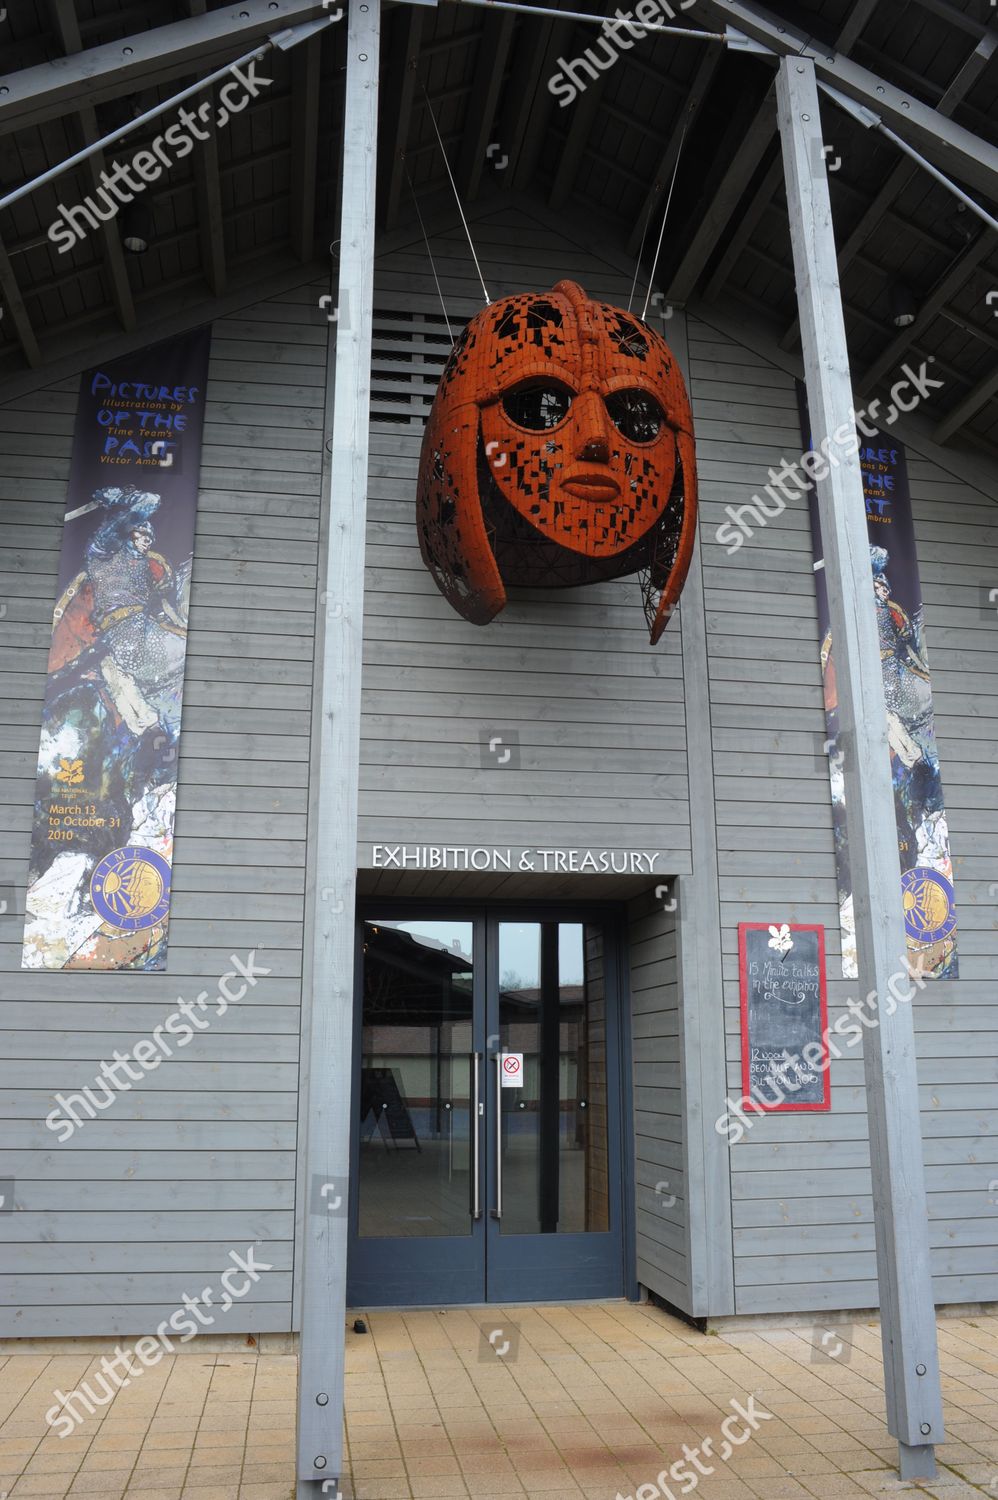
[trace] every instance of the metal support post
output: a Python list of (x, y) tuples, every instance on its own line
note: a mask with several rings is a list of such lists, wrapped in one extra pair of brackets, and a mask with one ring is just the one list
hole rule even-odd
[(928, 1477), (935, 1473), (934, 1447), (944, 1436), (930, 1261), (912, 1011), (910, 1004), (888, 1005), (888, 983), (906, 975), (906, 944), (901, 905), (900, 869), (880, 653), (862, 478), (854, 442), (855, 420), (814, 65), (808, 57), (783, 57), (776, 86), (813, 448), (835, 458), (816, 482), (837, 682), (841, 734), (851, 748), (844, 769), (861, 990), (876, 1009), (864, 1030), (863, 1043), (888, 1427), (898, 1441), (901, 1478)]
[(349, 1144), (350, 1138), (357, 824), (365, 538), (369, 439), (374, 260), (380, 0), (349, 0), (339, 265), (327, 555), (324, 591), (320, 591), (321, 710), (314, 862), (315, 894), (311, 963), (313, 998), (308, 1036), (303, 1038), (308, 1076), (304, 1185), (303, 1277), (297, 1455), (297, 1500), (339, 1495), (342, 1443)]

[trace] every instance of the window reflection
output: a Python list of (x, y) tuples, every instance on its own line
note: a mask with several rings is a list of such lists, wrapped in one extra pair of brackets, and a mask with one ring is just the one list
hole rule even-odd
[(502, 1234), (593, 1232), (609, 1229), (606, 1073), (606, 1025), (602, 931), (595, 925), (552, 923), (501, 923), (499, 944), (500, 1036), (503, 1050), (524, 1053), (523, 1087), (501, 1089), (503, 1184)]
[(362, 1055), (360, 1090), (359, 1234), (363, 1237), (397, 1237), (470, 1234), (470, 1054), (472, 1047), (472, 923), (417, 921), (365, 923)]

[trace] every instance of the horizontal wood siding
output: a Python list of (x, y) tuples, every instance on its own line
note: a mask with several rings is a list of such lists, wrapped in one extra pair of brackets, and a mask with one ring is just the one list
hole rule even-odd
[(628, 907), (629, 962), (632, 1042), (637, 1276), (640, 1283), (674, 1306), (689, 1311), (690, 1292), (687, 1256), (687, 1214), (684, 1165), (685, 1113), (680, 1060), (680, 1026), (676, 918), (651, 891), (632, 899)]
[[(578, 590), (515, 590), (503, 613), (484, 630), (464, 622), (445, 602), (420, 559), (415, 522), (416, 477), (423, 424), (450, 342), (423, 242), (383, 255), (377, 264), (372, 449), (370, 473), (359, 865), (372, 866), (372, 843), (514, 848), (593, 847), (662, 852), (656, 868), (682, 871), (690, 868), (681, 653), (677, 620), (657, 648), (650, 648), (636, 578)], [(477, 221), (473, 234), (492, 298), (515, 292), (548, 289), (569, 270), (592, 294), (627, 303), (628, 278), (513, 210)], [(457, 327), (482, 308), (482, 295), (460, 230), (433, 237), (434, 256), (450, 318)], [(482, 750), (482, 732), (519, 744), (519, 764), (499, 765)]]
[[(729, 1096), (741, 1093), (737, 957), (737, 922), (779, 920), (823, 923), (827, 939), (830, 1019), (832, 1024), (858, 989), (842, 978), (816, 608), (806, 499), (794, 502), (730, 556), (714, 535), (729, 506), (744, 506), (768, 480), (767, 470), (802, 452), (792, 378), (704, 321), (690, 321), (690, 355), (699, 462), (722, 912)], [(988, 588), (998, 579), (998, 511), (993, 501), (907, 447), (944, 788), (955, 864), (961, 979), (928, 985), (914, 1004), (936, 1301), (942, 1304), (998, 1298), (998, 1032), (996, 872), (998, 868), (998, 776), (994, 748), (998, 718), (998, 680), (994, 666), (998, 612), (986, 608)], [(877, 1291), (861, 1047), (831, 1065), (832, 1112), (760, 1119), (731, 1151), (737, 1312), (749, 1313), (875, 1307)]]
[[(3, 1220), (1, 1335), (133, 1333), (149, 1329), (205, 1286), (215, 1287), (232, 1251), (260, 1242), (257, 1259), (271, 1265), (248, 1295), (217, 1320), (218, 1332), (265, 1331), (290, 1328), (300, 1004), (313, 643), (327, 325), (315, 306), (321, 289), (305, 287), (217, 322), (213, 330), (181, 742), (168, 969), (165, 974), (44, 973), (19, 969), (35, 771), (78, 381), (62, 382), (0, 408), (0, 589), (6, 608), (0, 629), (0, 882), (15, 899), (1, 920), (0, 1176), (14, 1176), (17, 1211)], [(185, 997), (192, 999), (252, 949), (271, 971), (240, 1002), (64, 1144), (43, 1124), (57, 1091), (69, 1093), (93, 1081), (101, 1061), (145, 1036)]]
[[(0, 1272), (6, 1289), (0, 1336), (143, 1332), (219, 1277), (230, 1253), (257, 1241), (272, 1269), (225, 1317), (229, 1332), (291, 1327), (302, 949), (327, 324), (315, 307), (324, 288), (303, 288), (218, 322), (214, 330), (181, 749), (169, 971), (164, 975), (25, 974), (19, 967), (35, 765), (77, 386), (64, 381), (0, 408), (0, 893), (0, 1131), (0, 1177), (15, 1177), (17, 1212), (0, 1220)], [(663, 877), (691, 871), (680, 616), (650, 649), (635, 578), (578, 591), (519, 590), (486, 631), (464, 623), (440, 597), (418, 554), (413, 503), (422, 426), (449, 341), (422, 243), (379, 258), (367, 557), (359, 865), (373, 874), (373, 844), (632, 849), (656, 853)], [(714, 538), (727, 504), (746, 505), (781, 460), (801, 453), (791, 378), (703, 320), (689, 320), (689, 354), (697, 436), (730, 1096), (740, 1094), (736, 928), (740, 920), (820, 921), (826, 929), (833, 1022), (857, 988), (842, 981), (810, 536), (805, 503), (792, 504), (732, 556)], [(908, 449), (960, 925), (961, 980), (928, 987), (915, 1006), (936, 1295), (941, 1303), (998, 1298), (998, 1005), (996, 674), (998, 519), (994, 501)], [(832, 1064), (832, 1113), (764, 1118), (731, 1151), (736, 1311), (750, 1313), (871, 1307), (877, 1296), (861, 1054)], [(629, 879), (638, 1278), (669, 1301), (684, 1307), (695, 1268), (688, 1265), (675, 919)], [(43, 1123), (56, 1093), (81, 1089), (116, 1048), (123, 1051), (253, 948), (272, 971), (242, 1002), (62, 1147)], [(569, 269), (595, 294), (626, 304), (630, 279), (517, 210), (479, 219), (474, 233), (491, 295), (550, 286)], [(449, 315), (460, 324), (482, 306), (466, 243), (453, 232), (433, 239)], [(440, 898), (494, 894), (493, 877), (427, 875), (420, 891)], [(517, 895), (580, 895), (585, 877), (518, 877)], [(519, 765), (483, 764), (482, 731), (519, 743)]]

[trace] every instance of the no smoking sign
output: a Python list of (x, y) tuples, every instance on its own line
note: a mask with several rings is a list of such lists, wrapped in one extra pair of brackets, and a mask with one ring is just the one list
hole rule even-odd
[(518, 1088), (523, 1086), (523, 1054), (517, 1052), (503, 1053), (501, 1066), (502, 1088)]

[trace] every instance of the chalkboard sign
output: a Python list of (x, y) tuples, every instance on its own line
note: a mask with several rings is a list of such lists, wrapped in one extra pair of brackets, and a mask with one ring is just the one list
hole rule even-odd
[(743, 1095), (760, 1108), (775, 1111), (829, 1110), (830, 1090), (827, 1062), (827, 1005), (823, 927), (777, 923), (741, 923), (738, 930), (741, 1013)]

